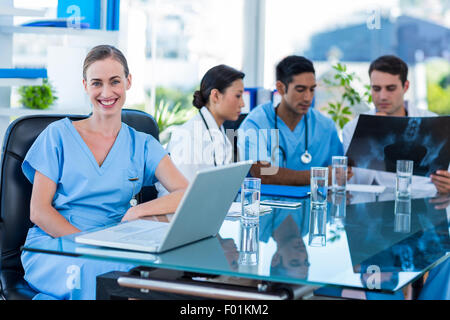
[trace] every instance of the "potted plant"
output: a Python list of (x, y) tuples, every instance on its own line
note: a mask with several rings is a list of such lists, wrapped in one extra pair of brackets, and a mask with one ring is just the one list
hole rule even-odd
[(48, 79), (43, 79), (43, 84), (36, 86), (23, 86), (19, 87), (18, 92), (21, 98), (20, 98), (19, 102), (24, 106), (31, 109), (46, 109), (50, 106), (58, 99), (55, 95), (55, 92), (51, 85), (48, 81)]
[(363, 101), (367, 103), (372, 103), (372, 98), (370, 92), (370, 86), (365, 84), (364, 88), (365, 90), (361, 96), (354, 88), (354, 81), (359, 79), (355, 73), (349, 73), (345, 64), (338, 63), (332, 66), (334, 72), (334, 76), (332, 80), (328, 79), (324, 79), (324, 81), (328, 87), (339, 89), (341, 94), (336, 101), (329, 101), (325, 110), (331, 117), (336, 124), (338, 128), (342, 130), (346, 123), (351, 120), (352, 112), (353, 107)]

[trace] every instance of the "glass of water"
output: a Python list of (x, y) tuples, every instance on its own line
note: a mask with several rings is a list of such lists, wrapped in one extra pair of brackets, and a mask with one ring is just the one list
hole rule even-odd
[(345, 156), (333, 156), (332, 159), (332, 190), (335, 192), (342, 192), (346, 190), (347, 172), (347, 157)]
[(261, 180), (258, 178), (245, 178), (242, 185), (241, 192), (241, 222), (248, 224), (259, 224), (260, 203)]
[(328, 167), (312, 167), (310, 175), (311, 176), (310, 180), (311, 190), (311, 206), (322, 205), (320, 206), (326, 205), (327, 196), (328, 182)]
[(409, 160), (397, 160), (396, 169), (397, 172), (396, 177), (396, 197), (411, 197), (411, 185), (413, 169), (413, 161)]

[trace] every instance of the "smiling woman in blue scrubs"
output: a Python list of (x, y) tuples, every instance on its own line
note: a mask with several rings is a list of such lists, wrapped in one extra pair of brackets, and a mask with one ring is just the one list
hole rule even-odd
[(310, 181), (309, 168), (316, 166), (331, 166), (331, 157), (337, 155), (343, 155), (343, 148), (333, 121), (316, 110), (310, 108), (316, 87), (315, 72), (312, 62), (301, 56), (288, 56), (277, 65), (276, 72), (276, 87), (281, 96), (281, 101), (279, 105), (274, 105), (270, 102), (257, 107), (248, 115), (241, 125), (238, 134), (238, 143), (240, 160), (246, 160), (250, 159), (259, 162), (252, 166), (251, 174), (262, 179), (262, 183), (271, 184), (300, 185), (308, 185)]
[[(30, 212), (30, 219), (36, 225), (28, 231), (26, 246), (50, 239), (145, 216), (174, 212), (187, 186), (187, 181), (174, 165), (158, 141), (151, 136), (137, 131), (121, 122), (121, 110), (125, 102), (126, 92), (131, 86), (131, 78), (125, 57), (119, 50), (111, 46), (104, 45), (93, 48), (85, 58), (83, 72), (83, 84), (93, 106), (92, 115), (87, 119), (75, 121), (65, 118), (49, 125), (38, 137), (28, 152), (22, 166), (24, 174), (33, 184)], [(22, 262), (25, 272), (25, 278), (32, 288), (40, 292), (35, 299), (95, 299), (95, 276), (113, 270), (129, 271), (132, 265), (28, 252), (22, 253)], [(167, 196), (135, 206), (134, 197), (143, 186), (154, 184), (157, 180), (170, 192)]]

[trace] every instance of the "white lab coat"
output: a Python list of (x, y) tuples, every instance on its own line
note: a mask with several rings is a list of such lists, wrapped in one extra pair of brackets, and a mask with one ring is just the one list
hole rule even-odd
[[(395, 181), (396, 173), (359, 168), (353, 168), (354, 176), (349, 181), (349, 183), (356, 184), (366, 184), (370, 185), (374, 184), (381, 185), (391, 188), (395, 188), (396, 179)], [(412, 192), (415, 197), (422, 197), (431, 196), (436, 193), (436, 188), (429, 177), (418, 176), (414, 175), (412, 178), (412, 182), (411, 186)], [(343, 140), (344, 152), (346, 153), (352, 139), (359, 117), (357, 117), (345, 125), (343, 131)], [(426, 110), (417, 109), (412, 106), (407, 106), (408, 116), (415, 117), (423, 117), (436, 116), (436, 114)], [(370, 110), (367, 114), (375, 115), (376, 110)]]
[[(202, 107), (198, 114), (184, 124), (173, 129), (170, 140), (167, 146), (167, 149), (173, 162), (190, 183), (193, 179), (197, 171), (202, 169), (231, 163), (232, 159), (232, 144), (226, 136), (223, 125), (219, 128), (215, 120), (210, 112), (206, 107)], [(158, 197), (167, 194), (167, 191), (158, 183), (156, 187), (158, 191)], [(201, 112), (209, 128), (209, 131), (201, 117)]]

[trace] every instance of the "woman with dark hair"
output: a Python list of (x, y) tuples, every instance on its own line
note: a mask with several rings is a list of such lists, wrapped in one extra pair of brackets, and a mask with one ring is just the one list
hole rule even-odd
[(200, 88), (194, 94), (193, 105), (199, 109), (199, 113), (187, 122), (173, 131), (168, 146), (168, 151), (172, 159), (180, 171), (190, 180), (198, 169), (210, 166), (218, 166), (230, 163), (232, 159), (232, 146), (225, 133), (223, 123), (228, 120), (234, 121), (238, 119), (244, 104), (243, 96), (244, 90), (243, 78), (245, 74), (225, 65), (219, 65), (208, 70), (201, 81)]
[[(50, 124), (38, 137), (29, 150), (22, 165), (22, 171), (33, 185), (30, 207), (30, 219), (35, 225), (29, 229), (25, 245), (32, 246), (51, 239), (146, 216), (171, 213), (175, 211), (187, 186), (187, 181), (177, 169), (159, 142), (151, 136), (133, 129), (121, 121), (121, 113), (126, 97), (126, 92), (131, 86), (131, 78), (125, 57), (119, 50), (111, 46), (102, 45), (94, 48), (89, 52), (84, 62), (83, 75), (83, 85), (92, 105), (92, 115), (85, 119), (76, 121), (65, 118)], [(111, 271), (128, 271), (133, 265), (53, 255), (24, 251), (21, 257), (26, 279), (32, 288), (40, 292), (35, 299), (95, 299), (96, 276)], [(158, 180), (171, 193), (164, 197), (137, 205), (134, 198), (143, 186), (152, 185)]]

